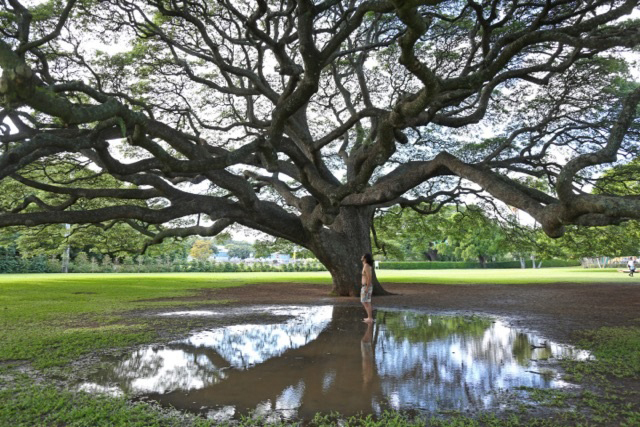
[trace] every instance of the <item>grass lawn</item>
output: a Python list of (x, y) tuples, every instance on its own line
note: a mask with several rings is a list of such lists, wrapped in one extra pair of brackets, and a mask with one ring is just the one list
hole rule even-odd
[[(327, 272), (299, 272), (295, 273), (184, 273), (128, 274), (47, 274), (0, 275), (0, 360), (24, 359), (33, 361), (40, 367), (65, 363), (75, 357), (95, 349), (150, 341), (154, 337), (147, 324), (123, 323), (122, 313), (131, 310), (175, 305), (200, 304), (199, 302), (147, 301), (152, 299), (190, 295), (196, 289), (229, 287), (261, 282), (320, 283), (330, 285), (331, 279)], [(451, 284), (540, 283), (572, 282), (597, 283), (636, 280), (614, 270), (589, 270), (578, 268), (551, 268), (547, 269), (439, 270), (380, 270), (377, 274), (382, 282), (405, 282)]]
[[(146, 301), (152, 299), (192, 295), (195, 289), (240, 286), (258, 281), (267, 282), (290, 282), (293, 278), (285, 273), (183, 273), (179, 274), (159, 273), (155, 274), (48, 274), (0, 275), (0, 360), (30, 360), (39, 368), (64, 364), (76, 357), (96, 349), (124, 346), (151, 341), (156, 337), (148, 324), (123, 318), (123, 313), (131, 310), (169, 306), (198, 305), (202, 302)], [(323, 281), (330, 283), (329, 274), (301, 273), (295, 276), (295, 281)]]
[[(153, 299), (191, 295), (198, 289), (240, 286), (250, 283), (324, 283), (330, 290), (331, 278), (327, 272), (294, 273), (180, 273), (134, 274), (54, 274), (0, 275), (0, 401), (10, 402), (3, 408), (0, 404), (0, 425), (28, 425), (137, 425), (182, 425), (180, 420), (169, 421), (145, 406), (132, 406), (124, 399), (98, 397), (57, 390), (51, 385), (44, 387), (13, 373), (14, 381), (10, 384), (3, 381), (3, 374), (11, 370), (11, 361), (26, 361), (43, 372), (55, 367), (64, 367), (69, 362), (93, 351), (151, 342), (159, 338), (153, 323), (171, 321), (139, 317), (129, 318), (126, 313), (132, 310), (203, 304), (199, 302), (169, 301), (148, 301)], [(589, 270), (573, 268), (469, 270), (381, 270), (377, 272), (380, 282), (459, 284), (592, 283), (605, 283), (639, 281), (640, 277), (633, 279), (613, 269)], [(639, 368), (640, 329), (636, 328), (623, 333), (616, 329), (605, 333), (615, 337), (614, 343), (624, 342), (624, 347), (609, 346), (617, 364), (634, 360), (630, 376), (636, 375)], [(76, 415), (63, 408), (80, 405)], [(604, 372), (612, 371), (612, 362), (603, 368)], [(636, 421), (640, 424), (640, 414), (633, 412)], [(336, 425), (326, 420), (317, 425)], [(476, 425), (474, 420), (458, 425)], [(450, 425), (433, 421), (433, 425)], [(508, 425), (499, 422), (486, 425)], [(399, 427), (412, 424), (399, 422)], [(384, 425), (371, 423), (352, 425)], [(576, 371), (577, 376), (588, 373)], [(603, 342), (603, 337), (594, 341)], [(197, 420), (192, 425), (201, 425)], [(215, 302), (206, 301), (207, 306)]]
[(459, 269), (437, 270), (378, 270), (376, 274), (381, 282), (418, 283), (451, 284), (500, 284), (555, 283), (611, 283), (628, 282), (634, 280), (640, 281), (640, 274), (631, 278), (627, 275), (619, 272), (615, 269), (586, 269), (579, 267), (561, 267), (563, 268), (521, 269)]
[[(30, 360), (38, 367), (61, 365), (87, 352), (106, 347), (116, 347), (151, 341), (156, 337), (149, 324), (123, 319), (123, 313), (131, 310), (176, 305), (198, 305), (200, 302), (147, 301), (151, 299), (192, 295), (195, 289), (229, 287), (261, 282), (324, 283), (329, 287), (331, 279), (327, 272), (298, 272), (294, 273), (184, 273), (128, 274), (34, 274), (0, 276), (0, 360)], [(547, 269), (439, 270), (379, 270), (378, 275), (382, 282), (405, 282), (451, 284), (539, 283), (571, 282), (597, 283), (636, 280), (614, 270), (589, 270), (578, 268), (551, 268)]]

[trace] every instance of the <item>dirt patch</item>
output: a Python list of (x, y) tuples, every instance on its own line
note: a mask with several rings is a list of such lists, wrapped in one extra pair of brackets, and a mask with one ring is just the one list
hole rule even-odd
[[(541, 338), (561, 343), (578, 345), (579, 331), (592, 330), (605, 326), (640, 326), (640, 281), (614, 284), (581, 284), (571, 283), (504, 285), (482, 285), (464, 284), (452, 285), (389, 283), (382, 284), (392, 295), (373, 298), (374, 308), (390, 310), (418, 310), (427, 313), (449, 315), (453, 314), (491, 316), (517, 329), (533, 332)], [(178, 305), (180, 301), (200, 301), (197, 310), (219, 311), (224, 314), (198, 317), (156, 316), (161, 312), (144, 310), (131, 312), (132, 318), (155, 319), (148, 323), (166, 341), (185, 335), (185, 331), (200, 330), (234, 324), (259, 324), (273, 321), (270, 311), (260, 307), (276, 305), (328, 305), (361, 307), (359, 298), (330, 296), (331, 285), (295, 283), (264, 283), (259, 284), (217, 289), (194, 289), (191, 296), (169, 299)], [(602, 415), (585, 403), (581, 393), (588, 393), (607, 403), (608, 419), (602, 425), (617, 425), (627, 407), (637, 408), (639, 385), (636, 379), (609, 379), (606, 383), (598, 382), (596, 378), (584, 377), (575, 393), (569, 392), (565, 395), (566, 403), (556, 407), (551, 393), (539, 403), (526, 403), (526, 412), (521, 414), (524, 418), (559, 419), (559, 425), (565, 425), (566, 408), (580, 408), (579, 413), (587, 417)], [(517, 394), (506, 393), (502, 407), (508, 412), (522, 409), (522, 398)], [(548, 361), (553, 370), (563, 371), (557, 360)], [(193, 305), (185, 304), (185, 310), (194, 310)], [(221, 300), (232, 301), (223, 305), (218, 304)], [(606, 393), (616, 397), (607, 400)], [(162, 311), (177, 311), (175, 307)]]
[[(577, 284), (569, 283), (514, 285), (445, 285), (385, 283), (384, 287), (395, 295), (372, 298), (374, 307), (416, 309), (441, 313), (484, 314), (508, 319), (511, 324), (520, 328), (542, 332), (550, 339), (567, 342), (574, 338), (574, 332), (587, 329), (594, 329), (604, 326), (627, 326), (640, 324), (640, 283), (602, 284)], [(278, 283), (269, 283), (221, 289), (201, 290), (197, 294), (184, 300), (231, 300), (233, 305), (278, 304), (359, 304), (359, 299), (354, 297), (335, 297), (330, 295), (329, 285)]]
[[(510, 285), (450, 285), (386, 283), (382, 285), (394, 295), (373, 298), (374, 308), (393, 310), (416, 310), (436, 314), (486, 315), (498, 318), (516, 328), (530, 331), (555, 342), (577, 344), (577, 331), (595, 329), (605, 326), (640, 326), (640, 282), (609, 284), (581, 284), (569, 283)], [(236, 324), (258, 324), (278, 321), (269, 310), (262, 310), (260, 306), (281, 305), (328, 305), (361, 307), (359, 298), (330, 296), (331, 285), (295, 283), (264, 283), (237, 287), (210, 289), (194, 289), (191, 296), (152, 300), (176, 302), (171, 308), (146, 309), (130, 311), (125, 318), (126, 322), (136, 323), (143, 319), (147, 327), (156, 331), (160, 342), (164, 343), (184, 336), (189, 332)], [(96, 370), (104, 356), (120, 357), (126, 349), (119, 348), (97, 352), (73, 363), (73, 368), (60, 375), (66, 385), (79, 383)], [(618, 412), (627, 404), (637, 405), (639, 386), (636, 379), (614, 380), (606, 387), (624, 397), (615, 403)], [(530, 410), (525, 417), (551, 418), (562, 415), (566, 408), (541, 405), (529, 405)], [(183, 310), (209, 310), (221, 313), (209, 316), (159, 316), (164, 312)], [(582, 389), (603, 397), (603, 386), (584, 382)], [(505, 396), (505, 408), (515, 408), (520, 402), (519, 398)], [(569, 406), (581, 405), (581, 411), (585, 410), (578, 393), (568, 400)], [(193, 301), (203, 302), (194, 309)], [(180, 301), (189, 302), (180, 308)], [(231, 301), (224, 304), (219, 301)]]

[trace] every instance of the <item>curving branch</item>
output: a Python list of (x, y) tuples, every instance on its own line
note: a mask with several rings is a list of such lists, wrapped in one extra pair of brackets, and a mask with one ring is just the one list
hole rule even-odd
[[(623, 18), (637, 8), (638, 0), (551, 0), (537, 4), (519, 2), (428, 0), (311, 1), (201, 2), (118, 0), (93, 4), (68, 0), (57, 14), (33, 21), (30, 10), (17, 0), (7, 0), (10, 27), (0, 29), (0, 186), (10, 176), (37, 192), (35, 196), (9, 195), (12, 212), (0, 213), (0, 226), (19, 224), (127, 222), (157, 242), (170, 235), (213, 234), (234, 223), (288, 239), (312, 250), (341, 284), (352, 283), (350, 255), (368, 250), (371, 215), (376, 207), (398, 205), (429, 214), (468, 195), (494, 198), (531, 214), (550, 236), (560, 236), (565, 224), (602, 225), (639, 217), (638, 197), (585, 193), (602, 169), (636, 153), (638, 90), (633, 90), (617, 111), (610, 108), (633, 83), (617, 53), (640, 46), (640, 24)], [(130, 51), (111, 54), (88, 52), (81, 42), (86, 32), (110, 42), (119, 36), (133, 43)], [(147, 224), (164, 225), (202, 213), (214, 223), (152, 232)], [(574, 160), (553, 159), (558, 149)], [(338, 293), (350, 292), (345, 284)]]
[(621, 145), (622, 141), (632, 122), (636, 117), (638, 104), (640, 103), (640, 86), (626, 96), (622, 103), (622, 107), (614, 125), (609, 132), (608, 141), (605, 147), (597, 151), (587, 154), (580, 155), (567, 163), (559, 174), (556, 186), (559, 198), (565, 203), (569, 202), (573, 197), (573, 182), (577, 173), (581, 170), (588, 167), (616, 161), (618, 151)]
[(234, 221), (223, 219), (217, 221), (212, 225), (207, 227), (205, 226), (194, 226), (190, 227), (165, 229), (157, 233), (147, 233), (152, 239), (147, 240), (141, 250), (141, 253), (145, 253), (149, 246), (161, 243), (167, 238), (186, 237), (194, 235), (198, 235), (204, 237), (210, 237), (218, 235), (228, 227), (232, 225)]

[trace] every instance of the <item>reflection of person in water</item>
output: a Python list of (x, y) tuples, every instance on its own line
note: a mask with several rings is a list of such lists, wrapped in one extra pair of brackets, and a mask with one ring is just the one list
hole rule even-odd
[(363, 265), (361, 284), (361, 302), (366, 310), (367, 316), (363, 321), (367, 323), (373, 323), (371, 299), (373, 290), (372, 278), (373, 272), (373, 259), (371, 253), (367, 253), (362, 256), (361, 260)]
[(363, 381), (363, 387), (366, 388), (370, 384), (374, 374), (373, 346), (372, 342), (373, 332), (373, 323), (367, 323), (367, 329), (361, 341), (362, 367)]

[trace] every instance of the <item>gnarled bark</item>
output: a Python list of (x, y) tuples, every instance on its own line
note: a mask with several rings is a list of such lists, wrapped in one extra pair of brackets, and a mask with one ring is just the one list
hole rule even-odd
[[(342, 296), (359, 296), (362, 279), (362, 266), (361, 257), (366, 253), (372, 253), (370, 234), (372, 215), (372, 208), (342, 208), (331, 229), (322, 229), (311, 237), (310, 248), (318, 258), (327, 268), (331, 274), (333, 282), (332, 294)], [(388, 294), (377, 279), (374, 268), (373, 283), (373, 295), (384, 295)]]

